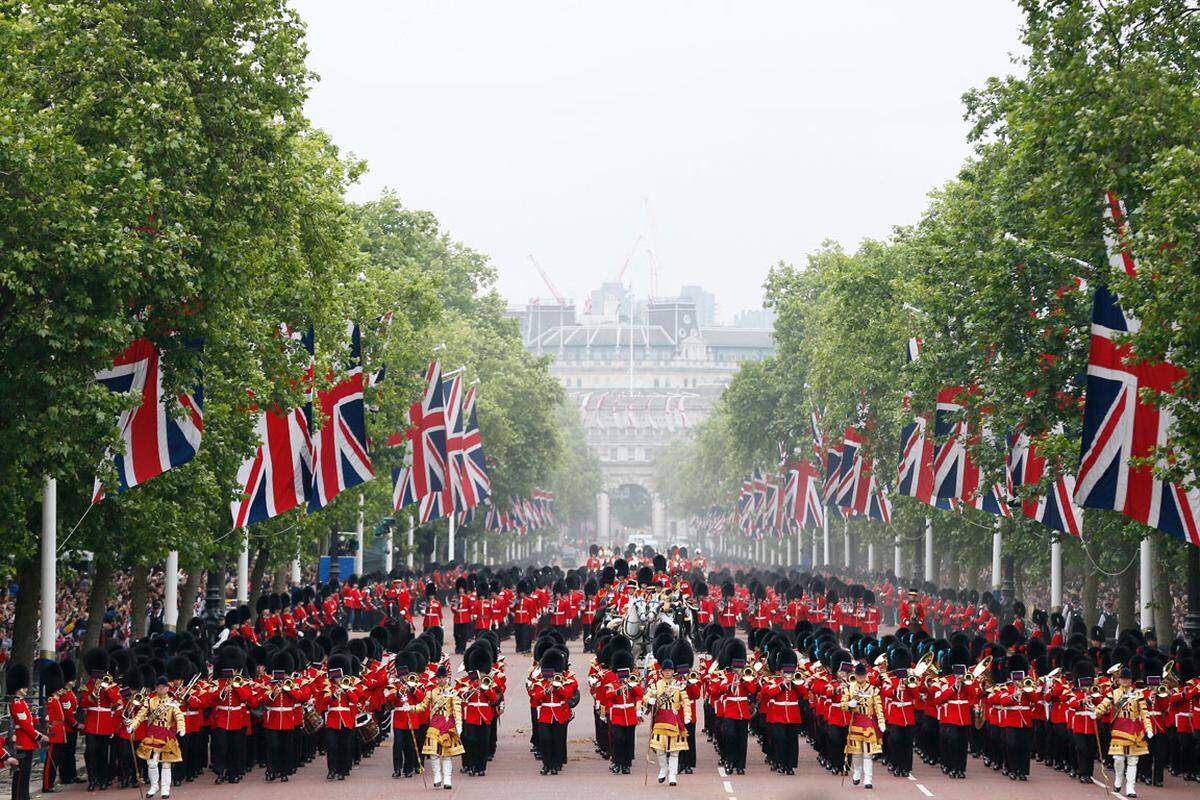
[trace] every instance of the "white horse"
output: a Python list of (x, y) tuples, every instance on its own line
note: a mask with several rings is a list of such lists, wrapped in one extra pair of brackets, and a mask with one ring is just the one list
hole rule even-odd
[(653, 632), (659, 623), (665, 623), (671, 627), (673, 634), (678, 635), (680, 631), (679, 626), (673, 618), (668, 614), (663, 605), (658, 599), (633, 598), (626, 604), (624, 613), (609, 620), (605, 625), (610, 629), (621, 633), (633, 642), (635, 655), (639, 658), (647, 654), (650, 648)]

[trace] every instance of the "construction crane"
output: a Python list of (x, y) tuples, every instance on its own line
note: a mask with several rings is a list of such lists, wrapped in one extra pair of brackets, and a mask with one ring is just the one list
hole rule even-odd
[(544, 283), (560, 306), (565, 306), (566, 302), (565, 298), (556, 288), (545, 271), (531, 253), (528, 257), (529, 261), (534, 265)]
[(640, 233), (635, 240), (616, 278), (616, 283), (621, 283), (624, 275), (628, 268), (634, 255), (636, 254), (638, 245), (640, 244), (643, 238)]

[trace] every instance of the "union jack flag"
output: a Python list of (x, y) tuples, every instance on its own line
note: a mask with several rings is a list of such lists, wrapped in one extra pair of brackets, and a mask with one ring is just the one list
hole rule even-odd
[(426, 373), (424, 394), (420, 402), (411, 404), (409, 410), (409, 422), (413, 438), (413, 462), (412, 471), (415, 493), (418, 498), (442, 491), (447, 484), (447, 462), (445, 400), (440, 362), (431, 361)]
[[(1087, 375), (1081, 457), (1075, 496), (1080, 506), (1113, 510), (1200, 547), (1200, 491), (1159, 479), (1145, 459), (1164, 458), (1155, 453), (1170, 442), (1174, 419), (1169, 409), (1144, 401), (1143, 390), (1172, 395), (1186, 374), (1186, 370), (1166, 362), (1152, 362), (1136, 358), (1131, 346), (1115, 341), (1139, 329), (1139, 321), (1124, 312), (1114, 294), (1103, 284), (1095, 291)], [(1121, 244), (1127, 233), (1123, 205), (1109, 193), (1105, 210), (1113, 231), (1106, 235), (1110, 265), (1136, 278), (1137, 270), (1132, 256)]]
[(822, 489), (823, 502), (827, 505), (833, 505), (837, 491), (843, 462), (842, 456), (843, 444), (840, 442), (827, 449), (824, 461), (825, 465), (825, 476)]
[(853, 508), (859, 489), (860, 480), (863, 468), (863, 461), (861, 453), (863, 440), (858, 431), (852, 427), (847, 427), (844, 434), (835, 499), (835, 504), (839, 506)]
[[(238, 499), (230, 504), (235, 529), (278, 516), (294, 508), (307, 504), (312, 485), (313, 453), (310, 425), (311, 401), (305, 407), (283, 412), (259, 410), (255, 422), (258, 445), (253, 454), (240, 465), (237, 476), (241, 491)], [(302, 342), (309, 359), (305, 377), (306, 385), (311, 388), (313, 345), (313, 333), (311, 329), (301, 337), (283, 326), (280, 335)]]
[(935, 455), (933, 464), (934, 474), (935, 497), (946, 500), (956, 500), (982, 511), (1004, 517), (1012, 517), (1003, 485), (983, 486), (983, 472), (971, 457), (968, 446), (978, 441), (978, 435), (971, 432), (965, 419), (954, 420), (953, 415), (962, 410), (961, 394), (965, 391), (962, 387), (949, 387), (938, 393), (934, 435), (945, 438)]
[[(1021, 506), (1022, 514), (1051, 528), (1080, 538), (1082, 529), (1082, 509), (1073, 503), (1075, 480), (1073, 475), (1061, 475), (1052, 481), (1046, 494), (1022, 501)], [(1007, 484), (1010, 496), (1015, 496), (1015, 490), (1022, 486), (1038, 484), (1046, 475), (1047, 459), (1037, 453), (1035, 445), (1027, 434), (1022, 432), (1008, 436), (1009, 449), (1006, 461)]]
[(361, 336), (358, 324), (349, 324), (349, 332), (351, 344), (346, 376), (333, 386), (316, 392), (322, 425), (313, 442), (313, 487), (309, 497), (309, 511), (314, 512), (325, 507), (341, 492), (372, 479), (374, 472), (368, 455), (364, 408)]
[(927, 430), (928, 422), (924, 416), (915, 416), (913, 422), (903, 427), (901, 432), (900, 455), (897, 475), (896, 490), (900, 495), (913, 497), (927, 504), (932, 504), (935, 478), (934, 467), (934, 450), (932, 438), (928, 436)]
[(412, 467), (414, 442), (413, 438), (408, 438), (405, 445), (405, 453), (403, 466), (393, 470), (393, 506), (395, 510), (399, 510), (410, 505), (420, 502), (420, 497), (416, 492), (414, 473)]
[(461, 440), (462, 489), (468, 508), (477, 506), (490, 496), (491, 488), (476, 412), (476, 387), (471, 387), (465, 396), (462, 413), (464, 424)]
[(825, 510), (818, 484), (820, 473), (819, 469), (808, 463), (803, 461), (796, 464), (790, 473), (789, 481), (794, 487), (793, 520), (803, 528), (818, 528), (823, 525)]
[(469, 508), (463, 489), (462, 480), (463, 475), (462, 448), (463, 423), (462, 416), (462, 384), (461, 375), (456, 375), (451, 380), (443, 381), (443, 394), (445, 402), (446, 462), (448, 481), (453, 510), (462, 512)]
[[(96, 381), (114, 393), (133, 394), (141, 399), (138, 405), (119, 414), (117, 420), (123, 445), (118, 452), (110, 453), (118, 477), (117, 492), (123, 492), (191, 460), (198, 450), (203, 432), (203, 393), (198, 385), (193, 393), (180, 393), (170, 405), (163, 394), (160, 353), (151, 340), (140, 338), (133, 342), (115, 359), (112, 367), (96, 372)], [(97, 478), (94, 488), (92, 503), (102, 500), (106, 492)]]

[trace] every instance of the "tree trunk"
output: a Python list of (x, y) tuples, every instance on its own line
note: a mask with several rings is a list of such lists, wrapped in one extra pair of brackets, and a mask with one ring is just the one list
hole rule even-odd
[(40, 557), (35, 554), (16, 563), (16, 576), (19, 588), (14, 611), (12, 642), (12, 662), (32, 667), (37, 652), (37, 628), (41, 590)]
[(290, 565), (285, 562), (275, 571), (272, 582), (272, 591), (275, 593), (280, 593), (285, 591), (290, 573)]
[(130, 621), (131, 636), (135, 639), (146, 635), (146, 617), (148, 601), (148, 588), (149, 566), (144, 564), (136, 564), (132, 570)]
[(178, 632), (186, 631), (188, 624), (194, 616), (195, 601), (203, 580), (203, 570), (195, 566), (187, 571), (187, 577), (180, 590), (179, 601), (179, 613), (176, 628)]
[(82, 652), (86, 651), (98, 645), (109, 592), (112, 586), (113, 572), (112, 563), (106, 559), (99, 559), (95, 562), (91, 590), (88, 603), (88, 622)]
[(248, 601), (251, 614), (252, 624), (257, 621), (257, 616), (256, 608), (258, 599), (262, 593), (262, 581), (266, 572), (268, 559), (266, 545), (259, 547), (255, 554), (253, 566), (249, 575), (250, 584), (248, 596)]
[(1165, 542), (1161, 540), (1155, 544), (1160, 548), (1159, 556), (1153, 565), (1153, 597), (1154, 611), (1153, 615), (1158, 645), (1166, 649), (1175, 638), (1172, 615), (1173, 596), (1171, 591), (1170, 578), (1166, 570), (1161, 567), (1167, 554), (1163, 552)]
[[(1117, 578), (1118, 586), (1117, 606), (1119, 631), (1131, 630), (1138, 627), (1136, 609), (1138, 566), (1135, 559)], [(1127, 546), (1122, 549), (1123, 557), (1128, 557), (1128, 552), (1131, 548)]]
[(962, 575), (961, 574), (961, 565), (959, 559), (952, 553), (947, 553), (947, 578), (946, 585), (958, 591), (960, 588)]
[(1097, 602), (1099, 586), (1099, 575), (1093, 568), (1084, 571), (1083, 587), (1081, 601), (1082, 606), (1080, 610), (1090, 635), (1090, 630), (1098, 624), (1099, 612)]

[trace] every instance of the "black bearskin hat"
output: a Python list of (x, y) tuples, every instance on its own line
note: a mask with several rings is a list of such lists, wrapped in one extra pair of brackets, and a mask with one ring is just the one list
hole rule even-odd
[(40, 676), (42, 687), (47, 697), (62, 689), (65, 685), (65, 681), (62, 668), (58, 662), (49, 662), (41, 669)]
[(492, 670), (494, 659), (491, 645), (483, 642), (479, 641), (467, 648), (463, 660), (464, 665), (467, 671), (474, 671), (481, 674), (488, 674)]
[(5, 694), (13, 695), (20, 690), (29, 688), (30, 684), (30, 673), (28, 667), (20, 663), (10, 664), (5, 673)]
[(567, 656), (565, 651), (555, 647), (551, 647), (543, 656), (539, 663), (540, 668), (557, 672), (565, 672), (567, 665)]

